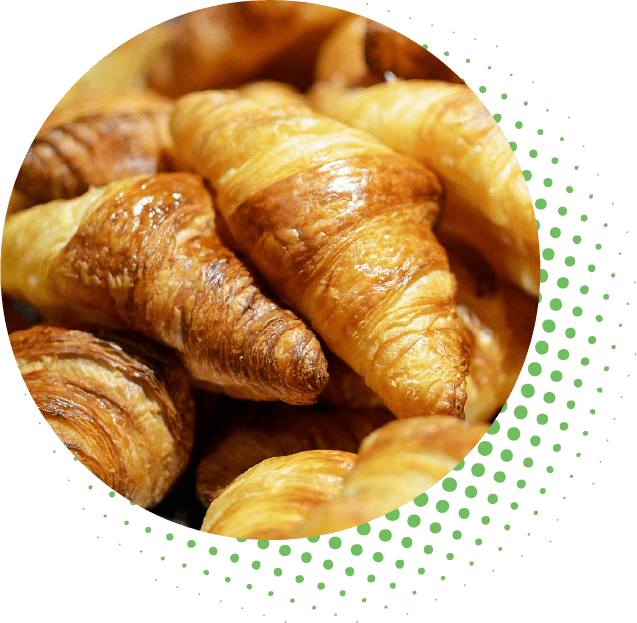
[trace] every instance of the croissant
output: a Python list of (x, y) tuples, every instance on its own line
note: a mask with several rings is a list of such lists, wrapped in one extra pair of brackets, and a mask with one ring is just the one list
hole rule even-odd
[(455, 280), (449, 271), (447, 256), (430, 229), (438, 212), (441, 189), (436, 177), (415, 161), (395, 153), (365, 133), (313, 113), (309, 108), (294, 104), (266, 107), (228, 91), (189, 94), (177, 101), (170, 125), (178, 152), (211, 182), (217, 193), (218, 208), (239, 248), (252, 260), (283, 301), (308, 320), (329, 348), (359, 373), (396, 416), (405, 417), (426, 413), (461, 415), (466, 397), (464, 382), (468, 361), (468, 340), (455, 315)]
[(69, 102), (62, 102), (56, 106), (45, 121), (38, 134), (42, 134), (58, 126), (76, 121), (81, 118), (98, 115), (115, 115), (123, 113), (150, 112), (158, 112), (164, 110), (169, 110), (172, 105), (172, 100), (152, 90), (144, 88), (137, 88), (123, 91), (105, 91), (89, 92)]
[(27, 387), (40, 411), (64, 444), (93, 474), (123, 496), (143, 507), (153, 507), (164, 497), (186, 467), (193, 446), (195, 413), (186, 372), (174, 354), (131, 332), (71, 329), (61, 326), (37, 326), (10, 335), (11, 346)]
[(345, 481), (338, 495), (314, 509), (292, 534), (291, 538), (307, 537), (339, 531), (372, 520), (405, 504), (431, 487), (457, 465), (481, 439), (488, 427), (484, 425), (471, 425), (454, 418), (432, 417), (418, 417), (405, 420), (393, 421), (380, 428), (364, 439), (358, 452), (357, 464)]
[(382, 82), (389, 76), (404, 78), (436, 79), (459, 83), (463, 82), (454, 72), (427, 50), (399, 33), (381, 24), (357, 15), (352, 15), (345, 19), (335, 27), (321, 46), (316, 62), (315, 83), (326, 82), (339, 87), (361, 87)]
[(457, 311), (459, 317), (472, 336), (470, 366), (467, 378), (467, 401), (465, 407), (465, 419), (471, 423), (492, 421), (512, 391), (522, 368), (531, 341), (537, 309), (537, 300), (516, 287), (499, 279), (493, 269), (478, 251), (457, 238), (445, 234), (440, 236), (440, 240), (447, 250), (452, 271), (458, 280)]
[(291, 79), (290, 73), (300, 74), (302, 81), (306, 72), (303, 67), (295, 67), (301, 55), (311, 70), (318, 46), (334, 24), (344, 15), (343, 11), (329, 7), (299, 2), (238, 2), (203, 9), (184, 15), (176, 25), (176, 35), (166, 43), (149, 69), (148, 84), (161, 93), (176, 97), (192, 91), (214, 88), (236, 86), (248, 81), (268, 76), (268, 66), (282, 57), (286, 58), (286, 79)]
[(329, 411), (312, 407), (294, 407), (278, 403), (234, 403), (231, 410), (244, 415), (238, 417), (232, 413), (229, 423), (213, 435), (197, 470), (197, 496), (206, 507), (239, 475), (265, 459), (311, 450), (338, 450), (355, 453), (363, 438), (394, 417), (386, 411), (368, 409), (363, 411), (349, 410)]
[(335, 496), (341, 488), (345, 478), (355, 464), (357, 455), (346, 452), (327, 450), (313, 450), (286, 456), (267, 459), (253, 467), (233, 481), (211, 504), (206, 514), (201, 530), (210, 533), (238, 538), (265, 539), (287, 539), (315, 507)]
[(311, 95), (311, 103), (324, 113), (372, 133), (389, 146), (420, 161), (434, 170), (442, 179), (446, 195), (445, 206), (439, 228), (459, 236), (477, 248), (503, 277), (537, 298), (539, 287), (539, 249), (536, 225), (530, 198), (521, 170), (505, 137), (492, 117), (479, 100), (466, 86), (437, 81), (396, 80), (362, 89), (343, 90), (327, 84), (317, 85)]
[(380, 76), (385, 76), (388, 72), (399, 78), (408, 79), (419, 79), (442, 80), (455, 83), (462, 83), (461, 79), (448, 67), (428, 50), (401, 34), (379, 23), (368, 20), (365, 33), (364, 46), (366, 63), (370, 71)]
[(190, 374), (209, 389), (248, 399), (285, 401), (297, 404), (312, 403), (327, 381), (326, 363), (319, 344), (312, 332), (292, 313), (283, 309), (260, 293), (247, 269), (221, 242), (215, 233), (212, 201), (200, 177), (189, 172), (125, 179), (90, 191), (77, 199), (47, 203), (9, 216), (3, 234), (2, 283), (6, 293), (33, 306), (47, 318), (68, 318), (136, 330), (179, 351)]
[(171, 157), (172, 143), (168, 126), (169, 110), (165, 108), (161, 111), (149, 112), (121, 113), (116, 115), (99, 115), (84, 117), (70, 123), (61, 125), (38, 135), (29, 149), (16, 179), (15, 188), (29, 199), (31, 205), (48, 202), (56, 199), (71, 199), (84, 193), (92, 186), (101, 186), (116, 180), (143, 174), (151, 174), (171, 170), (173, 163)]

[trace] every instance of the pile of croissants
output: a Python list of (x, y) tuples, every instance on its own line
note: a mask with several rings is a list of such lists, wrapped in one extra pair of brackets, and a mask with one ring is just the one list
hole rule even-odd
[(148, 30), (108, 55), (74, 86), (46, 120), (27, 153), (16, 180), (3, 232), (1, 286), (11, 346), (27, 387), (43, 416), (73, 455), (107, 485), (133, 502), (203, 531), (240, 538), (285, 539), (329, 533), (366, 522), (407, 503), (443, 478), (479, 441), (504, 404), (523, 365), (534, 325), (539, 289), (538, 237), (530, 197), (515, 156), (491, 115), (462, 80), (424, 48), (375, 22), (325, 6), (266, 0), (205, 8)]

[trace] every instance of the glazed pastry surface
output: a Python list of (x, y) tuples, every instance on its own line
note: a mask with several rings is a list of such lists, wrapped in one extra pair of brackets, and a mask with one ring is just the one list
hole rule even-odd
[(94, 475), (123, 496), (144, 508), (159, 503), (186, 467), (193, 445), (195, 412), (186, 372), (176, 356), (171, 352), (132, 332), (116, 332), (98, 329), (79, 330), (56, 325), (40, 325), (12, 333), (9, 340), (27, 387), (40, 411), (63, 443)]
[(356, 462), (356, 455), (346, 452), (327, 450), (313, 450), (286, 456), (267, 459), (247, 471), (230, 484), (210, 506), (204, 520), (201, 531), (238, 538), (263, 539), (288, 539), (315, 507), (335, 496), (342, 486), (343, 481)]
[(290, 311), (284, 310), (261, 293), (247, 269), (221, 242), (215, 232), (215, 218), (210, 195), (197, 174), (181, 173), (127, 179), (94, 189), (74, 200), (52, 202), (9, 216), (3, 234), (2, 283), (6, 292), (36, 308), (46, 318), (79, 320), (134, 329), (178, 351), (192, 377), (208, 388), (240, 398), (287, 401), (296, 404), (312, 404), (327, 381), (326, 363), (316, 336)]
[(307, 537), (339, 531), (370, 521), (405, 504), (424, 492), (450, 472), (470, 451), (481, 439), (488, 427), (484, 425), (470, 425), (455, 418), (433, 417), (419, 417), (393, 421), (380, 428), (365, 438), (358, 452), (358, 461), (337, 496), (316, 508), (294, 532), (292, 538)]
[(388, 412), (379, 410), (328, 410), (311, 407), (294, 407), (278, 403), (239, 403), (232, 405), (235, 412), (242, 415), (238, 416), (231, 414), (225, 427), (213, 434), (197, 470), (197, 497), (207, 507), (221, 492), (228, 485), (241, 474), (265, 459), (312, 450), (338, 450), (355, 453), (363, 438), (380, 426), (395, 418)]
[(464, 378), (468, 363), (468, 339), (455, 315), (455, 285), (444, 250), (430, 230), (438, 212), (441, 188), (435, 176), (415, 161), (393, 152), (370, 135), (311, 112), (307, 107), (294, 104), (266, 107), (227, 90), (186, 95), (176, 103), (171, 125), (176, 147), (193, 168), (205, 176), (216, 190), (218, 207), (238, 246), (254, 263), (283, 301), (309, 321), (330, 349), (350, 365), (400, 418), (428, 413), (462, 416), (465, 399)]
[(439, 229), (462, 237), (479, 250), (501, 275), (537, 298), (539, 287), (539, 251), (537, 231), (531, 200), (522, 173), (508, 142), (493, 118), (475, 95), (464, 85), (428, 80), (397, 80), (361, 89), (344, 90), (325, 84), (316, 86), (311, 98), (312, 104), (324, 113), (372, 133), (389, 146), (426, 164), (440, 176), (445, 190), (445, 204)]

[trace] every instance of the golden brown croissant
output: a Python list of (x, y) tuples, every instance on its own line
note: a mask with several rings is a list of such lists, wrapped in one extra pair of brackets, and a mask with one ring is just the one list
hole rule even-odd
[(461, 79), (446, 65), (426, 49), (403, 35), (379, 23), (368, 20), (364, 41), (365, 59), (370, 71), (380, 76), (385, 76), (388, 72), (399, 78), (406, 79), (423, 79), (442, 80), (455, 83), (462, 83)]
[(372, 520), (405, 504), (428, 489), (441, 479), (463, 459), (484, 435), (488, 427), (484, 425), (471, 425), (454, 418), (430, 417), (419, 417), (390, 422), (367, 437), (362, 443), (358, 453), (358, 462), (346, 480), (337, 496), (316, 508), (292, 534), (292, 538), (307, 537), (339, 531)]
[(42, 414), (66, 447), (96, 476), (117, 492), (140, 506), (149, 507), (158, 504), (185, 469), (193, 446), (195, 412), (186, 372), (173, 353), (132, 332), (117, 332), (98, 329), (85, 330), (39, 325), (28, 330), (15, 332), (10, 337), (11, 345), (25, 383)]
[[(538, 302), (516, 287), (504, 282), (496, 276), (492, 268), (478, 251), (452, 236), (445, 235), (438, 238), (449, 254), (450, 267), (458, 282), (457, 307), (458, 317), (471, 335), (471, 348), (469, 372), (466, 378), (467, 398), (464, 411), (468, 423), (491, 422), (510, 394), (522, 368), (531, 339)], [(328, 351), (326, 354), (330, 376), (326, 389), (319, 395), (319, 401), (335, 406), (361, 408), (368, 407), (383, 408), (379, 397), (367, 387), (363, 379), (344, 363)]]
[(415, 158), (433, 169), (440, 177), (444, 185), (446, 196), (440, 229), (460, 236), (478, 249), (498, 272), (536, 298), (539, 288), (539, 251), (536, 225), (530, 197), (521, 171), (509, 144), (493, 118), (479, 100), (466, 86), (436, 81), (396, 80), (362, 89), (345, 90), (326, 84), (318, 85), (312, 94), (312, 104), (326, 114), (374, 134), (383, 142), (399, 151)]
[(381, 24), (357, 15), (352, 15), (345, 19), (334, 28), (321, 47), (316, 62), (315, 83), (325, 82), (341, 87), (361, 87), (382, 82), (388, 74), (401, 78), (439, 79), (459, 83), (463, 82), (454, 72), (427, 50), (401, 34)]
[(239, 538), (264, 539), (287, 539), (310, 513), (312, 509), (336, 495), (342, 486), (343, 481), (356, 462), (356, 455), (348, 452), (325, 450), (313, 450), (282, 457), (270, 458), (253, 467), (233, 481), (210, 506), (206, 514), (201, 531)]
[(294, 67), (300, 52), (310, 69), (320, 42), (338, 19), (345, 15), (342, 11), (329, 7), (297, 2), (262, 1), (231, 3), (199, 10), (183, 16), (176, 26), (177, 35), (166, 44), (151, 67), (149, 75), (149, 84), (161, 93), (176, 97), (192, 91), (214, 88), (234, 86), (263, 77), (276, 77), (276, 71), (268, 71), (268, 65), (278, 60), (281, 55), (287, 57), (286, 72), (287, 82), (293, 77), (289, 74), (307, 73)]
[(70, 123), (58, 126), (38, 135), (29, 149), (16, 179), (15, 188), (28, 198), (32, 205), (59, 199), (71, 199), (84, 193), (92, 186), (101, 186), (113, 181), (137, 175), (153, 174), (173, 169), (172, 142), (168, 127), (169, 109), (152, 112), (122, 113), (115, 115), (98, 115), (80, 118)]
[(189, 172), (127, 179), (93, 190), (74, 200), (50, 202), (9, 216), (3, 233), (2, 284), (7, 293), (30, 304), (48, 318), (70, 318), (114, 326), (130, 327), (179, 351), (190, 374), (210, 388), (241, 398), (284, 401), (299, 404), (312, 403), (327, 381), (326, 364), (317, 339), (294, 314), (279, 307), (260, 292), (247, 269), (221, 242), (215, 233), (212, 201), (200, 177)]
[[(338, 450), (355, 453), (363, 438), (380, 426), (395, 418), (388, 412), (379, 410), (327, 410), (314, 407), (293, 407), (279, 403), (248, 403), (235, 402), (227, 408), (232, 410), (228, 424), (219, 431), (215, 432), (197, 469), (197, 496), (206, 507), (239, 475), (265, 459), (311, 450)], [(242, 413), (239, 418), (234, 413)]]
[(125, 113), (148, 112), (157, 112), (170, 109), (172, 105), (172, 100), (149, 89), (141, 88), (136, 88), (130, 90), (120, 91), (90, 92), (67, 103), (61, 102), (49, 115), (38, 133), (41, 134), (58, 126), (76, 121), (81, 118), (98, 115), (115, 115)]
[(472, 423), (492, 421), (508, 398), (521, 371), (531, 341), (537, 308), (537, 300), (516, 287), (504, 282), (495, 275), (493, 269), (479, 252), (462, 241), (445, 234), (439, 239), (448, 251), (451, 269), (458, 281), (457, 308), (458, 316), (469, 331), (473, 341), (467, 385), (467, 402), (465, 406), (465, 419)]
[(390, 150), (369, 135), (312, 112), (309, 108), (294, 104), (266, 107), (230, 92), (211, 92), (186, 95), (176, 103), (170, 127), (180, 154), (216, 188), (218, 206), (239, 248), (250, 258), (284, 301), (309, 321), (330, 348), (360, 374), (394, 414), (402, 418), (426, 413), (461, 415), (465, 399), (464, 378), (468, 363), (468, 340), (455, 315), (455, 281), (448, 268), (447, 256), (430, 229), (438, 212), (441, 189), (435, 176), (416, 162)]

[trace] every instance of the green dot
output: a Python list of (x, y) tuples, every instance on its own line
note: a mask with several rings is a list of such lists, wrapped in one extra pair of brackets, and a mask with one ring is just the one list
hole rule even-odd
[(575, 259), (573, 256), (569, 256), (565, 258), (565, 263), (568, 267), (572, 267), (575, 263)]
[(359, 544), (352, 545), (350, 552), (351, 550), (352, 555), (357, 556), (358, 556), (362, 553), (363, 549), (361, 545)]
[(282, 545), (279, 549), (279, 551), (280, 555), (284, 556), (288, 556), (291, 552), (291, 548), (287, 545)]
[(323, 566), (326, 570), (330, 570), (333, 568), (333, 564), (332, 560), (328, 559), (327, 559), (323, 562)]
[(554, 258), (555, 254), (553, 249), (549, 248), (545, 248), (542, 253), (543, 258), (548, 261), (550, 261)]
[(555, 329), (556, 325), (554, 321), (550, 319), (548, 319), (543, 322), (542, 326), (544, 331), (548, 333), (552, 333)]
[(489, 494), (487, 498), (487, 500), (490, 504), (494, 504), (497, 503), (498, 499), (498, 496), (495, 494)]
[(445, 491), (449, 492), (453, 492), (457, 487), (457, 481), (453, 478), (447, 478), (442, 481), (442, 487)]
[(517, 419), (524, 419), (526, 418), (528, 414), (528, 410), (525, 406), (519, 405), (514, 410), (514, 414)]
[(440, 523), (436, 522), (430, 524), (430, 531), (433, 533), (438, 533), (441, 531), (441, 527)]
[(239, 558), (239, 555), (235, 553), (236, 554), (232, 554), (230, 557), (231, 562), (235, 563), (238, 562)]
[(521, 129), (523, 127), (523, 123), (521, 121), (517, 121), (515, 124), (515, 126), (517, 129)]
[(419, 507), (421, 507), (425, 506), (428, 502), (428, 496), (426, 493), (422, 493), (413, 500), (414, 504)]
[(510, 142), (509, 144), (512, 150), (513, 151), (515, 152), (517, 148), (517, 144), (514, 142)]
[(384, 529), (379, 532), (379, 539), (384, 542), (387, 542), (391, 540), (392, 536), (392, 535), (391, 531), (387, 529)]
[(215, 555), (219, 552), (218, 551), (216, 547), (211, 547), (209, 550), (209, 554), (214, 556)]
[(420, 516), (416, 515), (410, 515), (407, 520), (408, 525), (413, 528), (420, 526), (421, 520)]
[(540, 364), (536, 362), (532, 362), (528, 367), (528, 372), (533, 376), (538, 376), (542, 373), (542, 368)]
[(546, 208), (547, 206), (547, 202), (545, 199), (541, 198), (536, 200), (535, 205), (536, 209), (542, 210)]
[(328, 543), (329, 543), (330, 548), (334, 549), (338, 549), (341, 547), (342, 543), (341, 539), (338, 537), (333, 537), (331, 538), (330, 538)]
[(529, 457), (528, 457), (523, 460), (523, 465), (528, 468), (532, 467), (534, 462), (533, 463), (533, 459)]
[(481, 522), (484, 524), (482, 525), (488, 525), (490, 522), (490, 517), (486, 516), (484, 516), (481, 518)]
[(533, 149), (529, 151), (529, 156), (532, 158), (536, 158), (538, 154), (538, 152), (534, 149)]
[(487, 90), (485, 86), (480, 86), (479, 89), (480, 93), (485, 93), (486, 91)]
[(543, 341), (538, 341), (535, 346), (536, 352), (539, 354), (546, 354), (549, 350), (549, 346), (547, 342)]
[(476, 477), (480, 477), (484, 475), (485, 471), (485, 469), (484, 465), (480, 463), (477, 463), (472, 466), (471, 470), (472, 474)]
[(535, 387), (531, 384), (524, 384), (521, 389), (521, 392), (524, 397), (529, 398), (533, 396), (535, 392)]
[(401, 543), (402, 547), (406, 548), (410, 548), (412, 545), (412, 539), (409, 537), (404, 537), (401, 541)]
[(279, 568), (275, 568), (273, 572), (275, 576), (280, 577), (282, 574), (282, 570)]
[(313, 537), (308, 537), (307, 540), (312, 543), (315, 543), (319, 541), (320, 540), (320, 536), (317, 536)]
[(263, 550), (268, 548), (269, 546), (269, 540), (258, 540), (257, 542), (257, 546), (261, 549)]
[(510, 440), (515, 441), (519, 439), (520, 435), (520, 430), (516, 427), (511, 427), (507, 432), (507, 436)]
[(395, 509), (395, 510), (388, 513), (384, 516), (390, 521), (395, 521), (400, 517), (400, 513), (399, 509)]
[(517, 482), (517, 486), (520, 490), (521, 489), (525, 488), (526, 484), (527, 483), (523, 480), (518, 480)]
[(194, 548), (196, 546), (196, 542), (193, 540), (189, 540), (187, 543), (187, 547), (192, 548)]
[(167, 535), (166, 533), (166, 540), (171, 541), (173, 540), (174, 536), (172, 533), (168, 533)]
[(508, 96), (506, 93), (502, 93), (504, 94), (501, 94), (501, 99), (506, 100)]
[(566, 349), (563, 349), (559, 350), (557, 355), (560, 360), (567, 360), (570, 356), (570, 352)]
[(544, 132), (543, 129), (538, 129), (537, 132), (538, 135), (543, 135)]
[(543, 399), (546, 403), (551, 404), (556, 401), (555, 400), (555, 394), (551, 392), (546, 392), (543, 397)]
[(470, 512), (469, 509), (465, 508), (461, 508), (458, 513), (459, 517), (462, 519), (466, 519), (470, 516)]
[(590, 336), (588, 339), (588, 343), (591, 344), (597, 343), (596, 342), (596, 337), (594, 336)]
[(295, 578), (296, 583), (302, 583), (304, 581), (304, 577), (301, 575), (297, 575)]
[(583, 383), (581, 379), (575, 379), (573, 383), (576, 388), (580, 388), (581, 387)]
[(553, 164), (557, 164), (559, 161), (557, 157), (553, 157), (551, 160), (551, 161)]
[(439, 500), (436, 504), (436, 510), (441, 513), (446, 513), (449, 509), (449, 503), (445, 500)]
[(551, 178), (545, 178), (543, 181), (544, 186), (547, 187), (551, 187), (553, 184), (553, 182)]
[(573, 308), (572, 312), (574, 316), (578, 317), (582, 315), (582, 308), (578, 306)]
[(495, 482), (500, 483), (504, 482), (506, 480), (506, 476), (504, 472), (500, 471), (499, 471), (494, 474), (494, 478)]
[(551, 380), (555, 382), (558, 382), (562, 380), (562, 374), (561, 372), (556, 370), (557, 371), (553, 371), (550, 376)]
[(146, 527), (145, 530), (146, 533), (150, 533), (151, 532), (151, 528), (150, 527)]
[(530, 440), (531, 445), (535, 447), (539, 446), (541, 441), (540, 437), (538, 436), (532, 436)]
[(479, 443), (478, 448), (478, 452), (483, 456), (487, 456), (491, 453), (493, 449), (493, 445), (489, 442), (488, 441), (484, 441)]
[(588, 219), (587, 215), (582, 215), (580, 218), (580, 219), (582, 222), (586, 222)]
[(529, 170), (524, 170), (523, 172), (523, 176), (525, 180), (526, 181), (530, 181), (532, 178), (532, 172)]
[(566, 192), (568, 193), (572, 193), (573, 191), (573, 187), (569, 186), (566, 187)]
[(545, 283), (548, 279), (548, 273), (545, 269), (541, 269), (540, 272), (540, 281), (541, 283)]
[(252, 566), (253, 569), (256, 570), (260, 569), (261, 565), (260, 561), (253, 561), (251, 566)]
[[(487, 431), (487, 434), (492, 435), (494, 435), (498, 433), (500, 429), (500, 424), (496, 419), (491, 425)], [(501, 413), (503, 413), (506, 409), (506, 404), (505, 402), (505, 406), (502, 408)]]
[(507, 449), (506, 449), (502, 451), (500, 456), (503, 461), (505, 462), (509, 462), (513, 459), (513, 454), (511, 450)]
[(301, 556), (301, 558), (302, 562), (307, 563), (308, 563), (312, 560), (312, 556), (311, 553), (307, 552), (304, 552)]
[(373, 583), (375, 580), (375, 576), (373, 575), (368, 575), (367, 580), (369, 583)]
[(365, 523), (360, 525), (356, 528), (359, 534), (364, 536), (369, 534), (371, 529), (369, 523)]
[(401, 569), (404, 567), (404, 561), (399, 559), (395, 563), (396, 568)]
[(548, 416), (545, 414), (540, 414), (537, 416), (537, 420), (538, 424), (543, 425), (545, 425), (548, 421)]
[(566, 215), (567, 213), (567, 208), (563, 206), (562, 206), (558, 208), (558, 214), (562, 216)]
[(559, 311), (562, 307), (562, 302), (559, 298), (555, 298), (550, 301), (550, 308), (554, 311)]
[(376, 562), (382, 562), (384, 558), (383, 554), (380, 552), (375, 552), (373, 555), (373, 560)]
[(423, 550), (425, 554), (429, 555), (433, 553), (433, 547), (430, 545), (426, 545)]
[(571, 400), (570, 399), (567, 403), (567, 408), (572, 409), (575, 407), (575, 402)]
[(482, 544), (482, 539), (478, 538), (479, 539), (476, 539), (475, 543), (478, 547), (479, 546)]
[(469, 486), (465, 489), (465, 493), (466, 497), (471, 498), (475, 498), (477, 494), (477, 490), (475, 486)]

